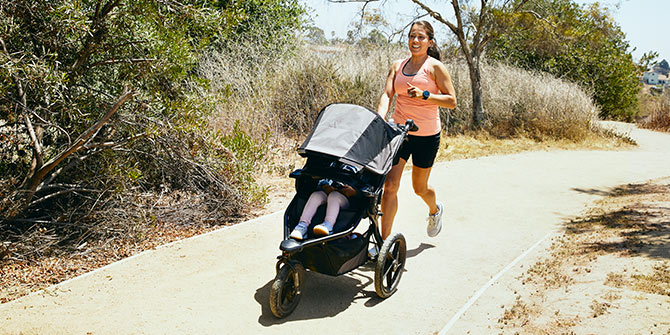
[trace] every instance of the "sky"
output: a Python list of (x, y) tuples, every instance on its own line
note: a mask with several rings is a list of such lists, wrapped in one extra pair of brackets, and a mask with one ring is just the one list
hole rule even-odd
[[(626, 40), (630, 43), (633, 57), (637, 62), (645, 52), (654, 51), (659, 53), (659, 61), (663, 59), (670, 61), (670, 26), (668, 25), (670, 13), (670, 0), (575, 0), (579, 4), (589, 4), (597, 2), (609, 8), (613, 17), (626, 35)], [(313, 9), (312, 16), (314, 25), (324, 31), (327, 38), (336, 37), (345, 38), (347, 31), (352, 29), (351, 22), (357, 20), (361, 7), (361, 3), (333, 3), (326, 0), (298, 0), (302, 3)], [(415, 11), (415, 5), (409, 0), (384, 0), (370, 4), (369, 9), (377, 8), (380, 12), (393, 27), (401, 28), (411, 20)], [(453, 12), (449, 1), (425, 0), (434, 10), (440, 13), (446, 18), (452, 18)], [(436, 37), (451, 34), (442, 24), (433, 24), (436, 30)], [(380, 8), (379, 4), (383, 4)]]

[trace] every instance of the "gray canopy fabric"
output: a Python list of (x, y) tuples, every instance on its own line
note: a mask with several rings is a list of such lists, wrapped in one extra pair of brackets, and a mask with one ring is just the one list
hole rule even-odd
[(331, 104), (324, 108), (319, 115), (311, 132), (303, 143), (298, 149), (299, 155), (309, 157), (312, 153), (329, 155), (341, 162), (359, 167), (363, 167), (375, 173), (385, 175), (389, 172), (392, 166), (394, 156), (397, 152), (404, 138), (402, 131), (396, 127), (388, 124), (376, 113), (364, 107), (351, 104)]

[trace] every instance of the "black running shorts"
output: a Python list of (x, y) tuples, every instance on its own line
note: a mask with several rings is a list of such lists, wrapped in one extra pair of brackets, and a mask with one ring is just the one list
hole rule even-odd
[(440, 133), (429, 136), (422, 136), (408, 135), (407, 137), (401, 146), (398, 153), (394, 159), (393, 165), (397, 164), (401, 158), (408, 161), (410, 156), (412, 156), (413, 165), (422, 168), (429, 168), (433, 166), (440, 144)]

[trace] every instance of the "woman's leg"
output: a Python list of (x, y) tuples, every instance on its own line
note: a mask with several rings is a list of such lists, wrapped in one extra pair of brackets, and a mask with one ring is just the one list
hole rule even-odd
[(398, 163), (399, 164), (394, 165), (388, 174), (385, 181), (381, 204), (381, 209), (383, 214), (381, 220), (381, 234), (383, 239), (386, 239), (391, 233), (395, 215), (397, 214), (398, 204), (397, 194), (406, 160), (401, 158)]
[(339, 214), (340, 209), (345, 209), (349, 207), (349, 202), (346, 196), (341, 193), (337, 191), (333, 191), (328, 195), (327, 202), (327, 206), (326, 213), (324, 221), (334, 225), (336, 221)]
[(428, 205), (429, 209), (429, 214), (434, 214), (438, 212), (438, 209), (436, 201), (436, 195), (435, 191), (432, 187), (428, 185), (428, 181), (430, 174), (432, 168), (421, 168), (413, 165), (412, 170), (412, 183), (415, 194), (421, 197), (426, 204)]
[(305, 222), (309, 225), (317, 210), (319, 206), (327, 202), (327, 194), (323, 191), (314, 191), (310, 196), (307, 202), (304, 207), (300, 220), (301, 222)]

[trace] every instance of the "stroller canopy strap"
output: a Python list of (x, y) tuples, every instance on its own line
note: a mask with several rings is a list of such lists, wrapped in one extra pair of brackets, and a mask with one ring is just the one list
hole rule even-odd
[(394, 156), (398, 150), (403, 139), (402, 131), (396, 127), (390, 125), (386, 122), (376, 113), (364, 107), (351, 104), (332, 104), (325, 107), (318, 116), (315, 125), (303, 144), (298, 149), (299, 154), (303, 156), (310, 156), (310, 154), (322, 154), (333, 156), (340, 162), (364, 167), (372, 172), (385, 175), (389, 172), (392, 166)]

